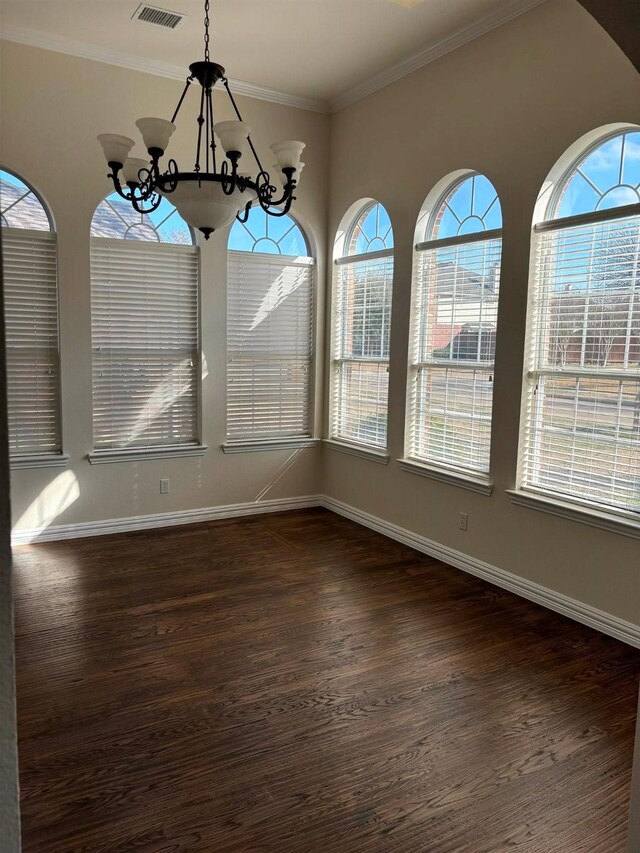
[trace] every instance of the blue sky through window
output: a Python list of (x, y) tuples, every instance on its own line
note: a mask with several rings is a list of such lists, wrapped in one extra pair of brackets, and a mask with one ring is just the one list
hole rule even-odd
[(476, 174), (467, 176), (453, 186), (444, 197), (440, 207), (433, 218), (433, 227), (430, 239), (445, 239), (502, 228), (502, 216), (500, 203), (494, 186), (484, 175)]
[(393, 248), (393, 232), (389, 216), (385, 208), (379, 202), (374, 202), (362, 210), (352, 229), (347, 255), (355, 255), (384, 250)]
[(633, 131), (623, 133), (608, 139), (587, 153), (570, 173), (560, 194), (559, 199), (553, 218), (560, 218), (609, 209), (630, 204), (640, 203), (640, 132)]
[(228, 244), (228, 250), (238, 251), (277, 254), (295, 257), (309, 257), (310, 253), (306, 239), (300, 227), (291, 216), (287, 215), (276, 217), (268, 215), (260, 206), (251, 208), (247, 223), (242, 223), (236, 220), (231, 228)]
[(0, 169), (0, 209), (2, 226), (28, 229), (42, 231), (51, 231), (51, 225), (48, 215), (40, 200), (29, 186), (20, 179), (6, 171)]
[(190, 228), (180, 216), (177, 209), (164, 197), (156, 210), (148, 214), (139, 214), (133, 208), (130, 202), (122, 199), (114, 192), (98, 205), (93, 217), (91, 227), (91, 236), (186, 245), (193, 245), (193, 238)]

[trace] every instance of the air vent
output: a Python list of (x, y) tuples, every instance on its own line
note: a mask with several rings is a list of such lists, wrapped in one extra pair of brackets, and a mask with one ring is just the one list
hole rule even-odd
[(142, 3), (136, 10), (131, 19), (138, 20), (167, 28), (175, 29), (185, 16), (178, 13), (153, 7)]

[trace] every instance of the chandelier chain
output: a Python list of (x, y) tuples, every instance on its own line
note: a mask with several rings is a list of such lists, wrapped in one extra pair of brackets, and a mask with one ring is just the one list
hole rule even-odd
[(205, 0), (205, 16), (204, 20), (205, 32), (204, 38), (205, 50), (205, 61), (210, 61), (210, 57), (209, 42), (210, 38), (209, 35), (210, 17), (209, 19), (210, 0)]

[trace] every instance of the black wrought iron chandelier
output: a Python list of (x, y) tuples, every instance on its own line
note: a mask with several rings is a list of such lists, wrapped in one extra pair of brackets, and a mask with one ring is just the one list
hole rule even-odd
[[(202, 232), (205, 238), (237, 217), (241, 222), (246, 222), (252, 205), (257, 204), (269, 215), (282, 216), (288, 213), (295, 198), (294, 191), (304, 164), (299, 161), (305, 144), (298, 141), (284, 141), (270, 145), (277, 162), (269, 172), (264, 169), (251, 139), (251, 128), (243, 121), (231, 91), (222, 66), (210, 60), (209, 41), (209, 0), (205, 0), (204, 37), (204, 60), (189, 65), (190, 74), (171, 120), (152, 117), (141, 118), (136, 122), (151, 162), (128, 156), (135, 143), (131, 138), (115, 134), (100, 134), (98, 138), (111, 171), (109, 175), (119, 196), (130, 202), (138, 214), (150, 213), (158, 207), (164, 197), (169, 198), (185, 221)], [(169, 160), (166, 171), (161, 171), (160, 160), (166, 152), (179, 112), (189, 88), (195, 79), (201, 87), (195, 166), (193, 172), (181, 172), (175, 160)], [(213, 123), (212, 89), (220, 80), (227, 92), (238, 120)], [(255, 178), (250, 172), (240, 172), (238, 166), (247, 146), (253, 155), (257, 169)], [(219, 146), (228, 158), (219, 157)]]

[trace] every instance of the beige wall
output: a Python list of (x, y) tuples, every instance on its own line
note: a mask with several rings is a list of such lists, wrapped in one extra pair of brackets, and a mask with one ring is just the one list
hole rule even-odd
[[(640, 78), (636, 70), (593, 19), (573, 0), (553, 0), (333, 116), (329, 234), (334, 234), (346, 209), (360, 197), (375, 197), (387, 207), (393, 223), (396, 247), (391, 345), (389, 438), (391, 460), (388, 466), (325, 449), (323, 468), (323, 493), (458, 550), (632, 622), (640, 623), (640, 548), (637, 540), (512, 505), (504, 490), (514, 486), (518, 439), (531, 223), (537, 193), (556, 160), (580, 135), (613, 121), (640, 123)], [(499, 191), (504, 217), (503, 261), (495, 378), (492, 459), (493, 495), (488, 497), (405, 472), (394, 461), (403, 454), (404, 411), (413, 234), (416, 218), (427, 193), (444, 175), (462, 168), (476, 169), (489, 177)], [(458, 531), (456, 518), (461, 511), (469, 514), (469, 532)]]
[[(134, 119), (145, 114), (169, 115), (181, 89), (181, 83), (6, 42), (3, 47), (2, 135), (0, 160), (32, 182), (48, 200), (58, 225), (61, 296), (64, 449), (72, 456), (68, 470), (14, 471), (11, 488), (15, 524), (26, 528), (45, 523), (72, 523), (323, 492), (428, 537), (638, 624), (638, 541), (511, 505), (504, 490), (514, 485), (519, 414), (531, 218), (537, 191), (556, 160), (580, 135), (610, 122), (640, 122), (640, 78), (623, 54), (575, 0), (551, 1), (330, 118), (251, 99), (239, 98), (260, 149), (283, 135), (306, 140), (305, 171), (297, 211), (319, 248), (319, 281), (327, 248), (346, 208), (360, 197), (377, 197), (389, 210), (395, 230), (396, 254), (390, 383), (389, 466), (323, 449), (224, 455), (220, 448), (225, 429), (225, 240), (215, 238), (202, 248), (203, 345), (209, 371), (203, 387), (203, 439), (210, 449), (205, 457), (91, 466), (85, 458), (91, 447), (89, 296), (89, 223), (94, 208), (109, 188), (95, 135), (105, 130), (132, 133)], [(401, 471), (394, 460), (402, 455), (412, 243), (416, 216), (429, 190), (443, 176), (462, 167), (484, 171), (500, 192), (505, 224), (492, 461), (494, 494), (487, 497)], [(190, 160), (193, 124), (183, 120), (172, 142), (172, 154)], [(470, 514), (467, 534), (456, 529), (459, 511)], [(159, 477), (171, 477), (171, 495), (159, 495)], [(219, 119), (231, 116), (218, 98)], [(325, 181), (331, 161), (331, 184)]]
[(17, 853), (20, 849), (20, 828), (15, 689), (14, 634), (10, 534), (10, 510), (9, 491), (6, 485), (9, 479), (8, 430), (5, 401), (6, 395), (6, 377), (3, 297), (0, 289), (0, 847), (4, 853)]
[[(89, 242), (89, 226), (95, 207), (110, 190), (106, 167), (95, 135), (101, 132), (119, 132), (138, 139), (134, 121), (144, 115), (171, 116), (183, 83), (4, 41), (2, 48), (2, 129), (0, 161), (32, 183), (48, 201), (57, 226), (59, 259), (63, 446), (71, 458), (68, 469), (17, 470), (12, 473), (12, 501), (14, 525), (23, 528), (133, 516), (316, 493), (319, 487), (320, 448), (227, 455), (222, 452), (225, 424), (226, 234), (219, 234), (201, 247), (202, 290), (202, 341), (208, 372), (203, 382), (202, 417), (204, 443), (210, 447), (205, 457), (90, 465), (85, 456), (92, 449)], [(314, 243), (324, 251), (326, 236), (329, 117), (240, 96), (237, 103), (253, 130), (253, 138), (267, 165), (272, 163), (267, 145), (284, 137), (307, 141), (305, 172), (295, 209)], [(192, 91), (171, 144), (171, 156), (190, 166), (194, 159), (197, 94)], [(225, 93), (215, 99), (216, 120), (233, 118)], [(159, 495), (159, 478), (171, 478), (171, 494)], [(323, 251), (319, 252), (319, 282), (324, 279)]]

